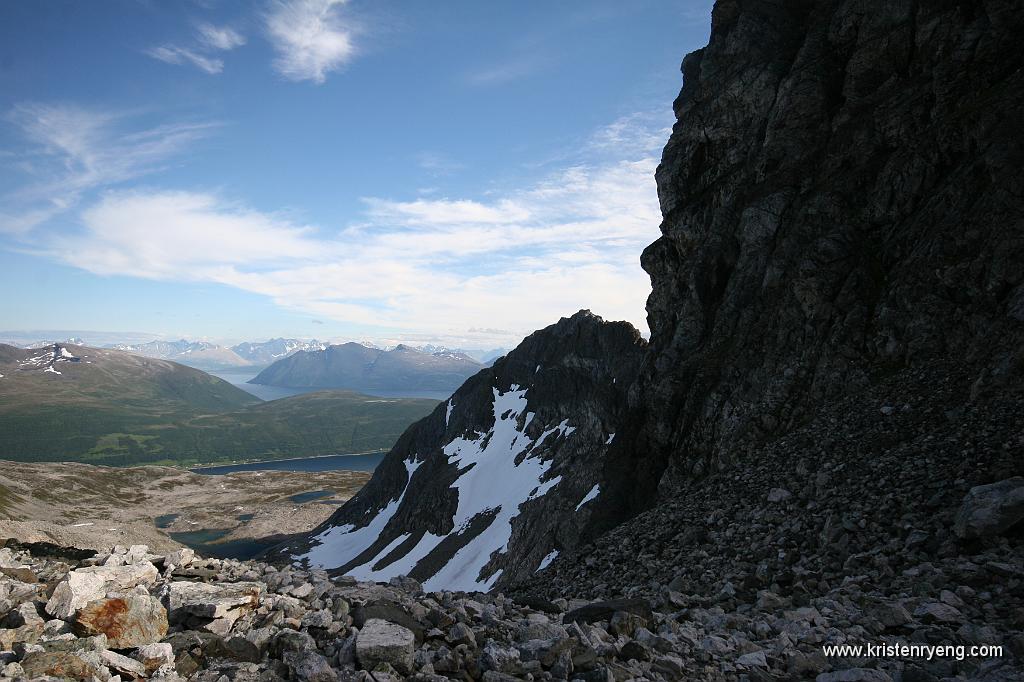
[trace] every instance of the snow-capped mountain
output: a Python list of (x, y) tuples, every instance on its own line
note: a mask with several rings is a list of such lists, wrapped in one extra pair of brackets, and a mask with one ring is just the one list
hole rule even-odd
[(275, 338), (264, 342), (244, 342), (231, 347), (231, 350), (247, 361), (254, 365), (268, 365), (280, 359), (300, 351), (323, 350), (328, 344), (315, 340), (308, 340)]
[(559, 552), (576, 547), (609, 499), (603, 497), (605, 456), (624, 420), (625, 390), (636, 374), (646, 343), (629, 323), (608, 323), (584, 310), (526, 338), (515, 350), (466, 381), (448, 401), (406, 431), (376, 471), (371, 482), (328, 521), (301, 540), (276, 549), (276, 555), (360, 578), (383, 580), (402, 573), (423, 581), (427, 590), (484, 590), (527, 577), (544, 568)]
[(112, 344), (107, 347), (147, 357), (168, 360), (200, 369), (218, 369), (248, 366), (254, 364), (241, 357), (231, 349), (208, 342), (181, 340), (174, 341), (157, 340), (138, 344)]

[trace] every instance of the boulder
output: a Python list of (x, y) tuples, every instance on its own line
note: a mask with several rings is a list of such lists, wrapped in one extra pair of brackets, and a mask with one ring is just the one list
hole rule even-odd
[(366, 621), (356, 640), (356, 654), (358, 662), (363, 669), (371, 670), (380, 663), (387, 663), (403, 674), (408, 675), (412, 670), (415, 639), (413, 632), (400, 625), (379, 619), (371, 619)]
[(116, 649), (136, 647), (157, 642), (166, 635), (168, 627), (167, 613), (160, 601), (148, 595), (134, 594), (127, 594), (120, 597), (102, 599), (91, 602), (76, 613), (75, 629), (79, 634), (87, 636), (105, 634), (108, 639), (109, 646)]
[(971, 488), (965, 497), (955, 520), (954, 531), (961, 539), (970, 539), (998, 535), (1003, 533), (1024, 520), (1024, 477), (1017, 476), (994, 483)]
[(90, 602), (105, 597), (108, 592), (124, 592), (138, 585), (153, 585), (159, 574), (154, 565), (146, 560), (138, 564), (122, 566), (98, 566), (81, 568), (71, 572), (58, 584), (46, 605), (46, 611), (54, 617), (66, 620)]
[(601, 621), (610, 621), (615, 613), (619, 611), (634, 614), (648, 622), (652, 621), (652, 607), (649, 600), (634, 598), (632, 599), (618, 599), (596, 602), (577, 608), (565, 614), (563, 622), (567, 623), (572, 622), (595, 623)]
[(314, 652), (287, 652), (283, 659), (291, 671), (293, 678), (299, 682), (336, 682), (338, 678), (337, 674), (323, 656)]
[(257, 607), (264, 588), (263, 583), (251, 582), (241, 582), (225, 584), (213, 584), (179, 581), (170, 583), (168, 597), (170, 621), (176, 622), (190, 615), (213, 619), (227, 618), (233, 621)]
[(165, 665), (172, 665), (176, 662), (172, 644), (162, 642), (160, 643), (147, 644), (137, 648), (133, 655), (134, 658), (143, 665), (147, 675), (149, 675), (159, 668)]
[(81, 657), (69, 652), (55, 651), (38, 651), (27, 654), (20, 663), (26, 677), (32, 679), (47, 676), (66, 679), (90, 681), (96, 678), (103, 680), (109, 679), (109, 675), (103, 667), (87, 661)]

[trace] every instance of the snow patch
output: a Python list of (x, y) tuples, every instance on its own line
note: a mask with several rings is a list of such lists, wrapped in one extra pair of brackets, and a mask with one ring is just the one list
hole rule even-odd
[(449, 424), (451, 415), (454, 407), (453, 398), (450, 398), (447, 403), (446, 410), (446, 422), (445, 420), (446, 428)]
[[(494, 515), (487, 527), (458, 551), (439, 571), (423, 583), (426, 591), (451, 590), (474, 591), (491, 589), (501, 576), (501, 569), (484, 579), (479, 575), (494, 554), (507, 551), (512, 532), (512, 524), (524, 503), (543, 496), (561, 481), (560, 475), (544, 481), (552, 463), (530, 452), (553, 434), (566, 438), (576, 430), (565, 420), (532, 439), (525, 434), (535, 415), (527, 410), (526, 389), (513, 384), (506, 393), (492, 388), (494, 425), (487, 433), (472, 433), (454, 438), (442, 449), (449, 463), (462, 472), (452, 485), (458, 497), (452, 532), (443, 536), (425, 533), (407, 554), (376, 571), (372, 567), (411, 536), (404, 533), (362, 565), (353, 568), (347, 572), (360, 580), (385, 580), (396, 575), (407, 574), (446, 537), (466, 531), (474, 519), (483, 514)], [(365, 527), (356, 528), (351, 524), (326, 530), (315, 538), (321, 543), (303, 556), (314, 566), (335, 567), (349, 562), (373, 544), (401, 506), (409, 485), (408, 481), (405, 490), (376, 514)], [(420, 462), (406, 461), (410, 480)], [(446, 423), (455, 404), (449, 399)]]
[(559, 550), (553, 550), (542, 559), (538, 567), (535, 572), (538, 572), (545, 569), (559, 554)]
[[(381, 509), (367, 525), (357, 529), (351, 524), (328, 529), (314, 538), (321, 543), (312, 548), (305, 557), (314, 566), (340, 566), (360, 554), (373, 544), (401, 505), (415, 472), (423, 462), (412, 460), (404, 461), (407, 472), (407, 482), (399, 496)], [(362, 574), (354, 570), (349, 573), (359, 578)], [(297, 560), (304, 557), (292, 557)]]
[(60, 375), (63, 373), (59, 371), (57, 371), (52, 365), (48, 366), (45, 370), (42, 371)]
[(578, 512), (582, 506), (597, 497), (600, 492), (599, 485), (595, 485), (584, 497), (578, 504), (574, 510)]
[(612, 432), (609, 436), (605, 443), (606, 445), (610, 445), (613, 441), (616, 435), (616, 433)]

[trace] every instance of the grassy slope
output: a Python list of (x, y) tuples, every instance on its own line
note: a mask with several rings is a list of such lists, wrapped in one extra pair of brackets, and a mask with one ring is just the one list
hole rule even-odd
[(219, 379), (193, 369), (165, 361), (142, 358), (115, 351), (76, 348), (84, 362), (56, 364), (62, 375), (18, 369), (18, 363), (34, 352), (13, 351), (0, 346), (0, 459), (23, 461), (77, 461), (113, 465), (157, 463), (180, 464), (352, 452), (389, 448), (408, 425), (431, 411), (438, 401), (406, 400), (385, 401), (344, 391), (309, 394), (265, 403)]

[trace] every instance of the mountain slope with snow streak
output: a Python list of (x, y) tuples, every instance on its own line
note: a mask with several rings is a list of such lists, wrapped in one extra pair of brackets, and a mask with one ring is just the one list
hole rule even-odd
[(587, 536), (587, 525), (600, 498), (578, 509), (578, 504), (602, 482), (609, 437), (625, 419), (623, 389), (637, 372), (645, 345), (638, 332), (626, 323), (608, 323), (584, 310), (530, 336), (515, 350), (469, 380), (429, 416), (408, 429), (375, 472), (372, 481), (329, 520), (306, 537), (275, 549), (275, 557), (365, 579), (386, 580), (397, 575), (411, 575), (432, 590), (487, 590), (530, 575), (546, 565), (553, 553), (573, 548)]

